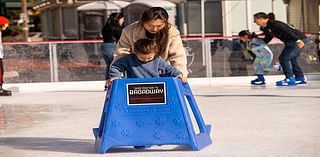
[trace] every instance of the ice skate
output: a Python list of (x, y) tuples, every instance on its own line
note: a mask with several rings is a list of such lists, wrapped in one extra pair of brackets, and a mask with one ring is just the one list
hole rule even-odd
[(12, 94), (13, 93), (9, 90), (0, 89), (0, 96), (11, 96)]
[(296, 78), (296, 79), (295, 83), (298, 84), (306, 84), (307, 83), (305, 78), (303, 77), (301, 78)]
[(261, 74), (256, 75), (258, 76), (258, 78), (254, 80), (251, 81), (251, 84), (254, 85), (264, 85), (265, 84), (265, 80), (263, 75)]
[(286, 78), (285, 80), (279, 81), (276, 82), (276, 86), (295, 86), (296, 84), (296, 79), (293, 77), (289, 77), (291, 78)]

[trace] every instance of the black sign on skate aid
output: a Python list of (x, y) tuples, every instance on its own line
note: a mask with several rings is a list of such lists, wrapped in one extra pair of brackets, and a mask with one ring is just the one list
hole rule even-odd
[[(110, 147), (127, 146), (138, 146), (161, 145), (190, 145), (195, 150), (200, 150), (212, 143), (210, 136), (211, 126), (205, 124), (197, 105), (188, 83), (183, 84), (179, 78), (167, 77), (163, 78), (148, 78), (126, 79), (118, 79), (114, 80), (112, 85), (108, 90), (100, 122), (99, 128), (94, 128), (93, 131), (95, 138), (95, 145), (98, 152), (104, 154)], [(200, 133), (196, 134), (191, 120), (185, 98), (186, 97), (198, 125)]]

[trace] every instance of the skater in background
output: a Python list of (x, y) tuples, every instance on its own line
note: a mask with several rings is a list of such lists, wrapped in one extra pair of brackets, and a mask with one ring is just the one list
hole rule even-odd
[(3, 59), (4, 53), (2, 45), (2, 36), (1, 32), (5, 30), (9, 27), (9, 21), (6, 17), (0, 16), (0, 96), (2, 96), (11, 95), (11, 91), (3, 89), (3, 84), (4, 72)]
[(150, 39), (140, 39), (134, 43), (134, 53), (125, 56), (114, 62), (111, 66), (109, 76), (110, 74), (109, 85), (115, 79), (120, 78), (123, 73), (126, 72), (128, 78), (143, 78), (166, 77), (176, 77), (181, 78), (183, 83), (187, 83), (187, 79), (181, 72), (175, 68), (171, 66), (161, 58), (157, 56), (158, 46), (156, 42)]
[[(117, 44), (122, 32), (122, 26), (124, 22), (124, 18), (122, 14), (120, 13), (112, 13), (108, 18), (103, 28), (102, 27), (103, 42), (100, 49), (101, 56), (102, 56), (106, 64), (105, 77), (106, 80), (108, 80), (109, 78), (109, 74), (110, 64), (112, 63), (113, 59), (114, 51), (116, 50)], [(107, 85), (107, 81), (106, 82), (105, 89), (106, 91)]]
[(286, 78), (283, 80), (275, 82), (277, 86), (292, 86), (298, 84), (305, 84), (306, 82), (305, 77), (304, 79), (304, 74), (298, 63), (298, 58), (305, 44), (308, 40), (304, 34), (292, 26), (276, 20), (270, 20), (266, 14), (261, 12), (254, 14), (254, 22), (259, 26), (264, 27), (264, 31), (265, 35), (264, 42), (269, 43), (274, 36), (284, 42), (285, 46), (280, 55), (279, 60)]
[(273, 57), (273, 53), (267, 45), (263, 40), (258, 38), (256, 34), (253, 31), (252, 33), (247, 30), (241, 30), (243, 31), (239, 32), (239, 36), (241, 40), (248, 43), (247, 46), (246, 50), (251, 51), (256, 55), (253, 65), (255, 70), (258, 77), (257, 79), (251, 81), (251, 84), (256, 85), (260, 85), (265, 84), (265, 79), (263, 75), (263, 71), (277, 71), (281, 69), (280, 65), (271, 65)]
[(188, 75), (187, 66), (187, 60), (186, 53), (184, 49), (180, 35), (180, 33), (175, 26), (172, 25), (168, 22), (169, 16), (165, 9), (160, 7), (152, 7), (145, 11), (141, 17), (140, 21), (133, 23), (127, 26), (123, 31), (118, 44), (116, 52), (115, 50), (114, 59), (115, 61), (124, 56), (132, 53), (132, 51), (134, 48), (134, 44), (136, 40), (147, 38), (154, 40), (158, 46), (156, 57), (160, 57), (166, 61), (170, 63), (170, 65), (176, 68), (183, 73), (184, 77)]

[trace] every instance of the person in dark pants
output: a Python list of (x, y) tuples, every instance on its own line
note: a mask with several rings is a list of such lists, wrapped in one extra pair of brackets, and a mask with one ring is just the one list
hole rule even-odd
[[(105, 79), (108, 80), (109, 78), (109, 74), (110, 64), (112, 63), (113, 59), (114, 51), (115, 51), (117, 47), (117, 43), (121, 35), (122, 31), (122, 26), (124, 22), (124, 18), (122, 14), (120, 13), (112, 13), (107, 20), (103, 28), (102, 29), (103, 41), (102, 45), (100, 49), (101, 56), (104, 58), (106, 65), (105, 75)], [(107, 83), (105, 86), (105, 90), (107, 87)]]
[(279, 61), (283, 69), (286, 78), (283, 80), (275, 82), (277, 86), (293, 86), (297, 84), (306, 84), (306, 81), (304, 77), (304, 74), (297, 61), (302, 49), (308, 40), (304, 34), (292, 26), (277, 20), (269, 20), (268, 15), (263, 12), (258, 13), (254, 14), (254, 22), (259, 26), (265, 27), (263, 30), (265, 35), (264, 42), (269, 43), (274, 36), (284, 42), (285, 46), (281, 53), (279, 57)]
[(7, 96), (11, 95), (11, 91), (3, 89), (2, 87), (3, 83), (3, 77), (4, 73), (3, 60), (4, 53), (3, 52), (2, 41), (1, 32), (7, 29), (9, 25), (9, 21), (6, 17), (0, 16), (0, 96)]

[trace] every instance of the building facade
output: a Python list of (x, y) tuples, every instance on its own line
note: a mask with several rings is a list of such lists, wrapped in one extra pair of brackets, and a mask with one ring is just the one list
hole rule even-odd
[[(255, 31), (260, 31), (258, 26), (253, 21), (253, 14), (259, 12), (274, 13), (277, 20), (292, 24), (302, 31), (308, 33), (315, 33), (319, 31), (319, 0), (244, 0), (207, 0), (203, 1), (205, 7), (201, 7), (201, 0), (168, 0), (176, 4), (176, 25), (179, 29), (182, 36), (201, 36), (203, 29), (201, 24), (203, 18), (204, 20), (204, 32), (205, 36), (229, 36), (236, 35), (240, 30), (247, 29)], [(33, 3), (33, 8), (36, 10), (40, 10), (42, 14), (42, 29), (45, 40), (57, 40), (80, 39), (79, 30), (79, 12), (77, 12), (77, 7), (94, 1), (96, 0), (38, 0)], [(202, 9), (204, 12), (204, 19), (201, 13)]]

